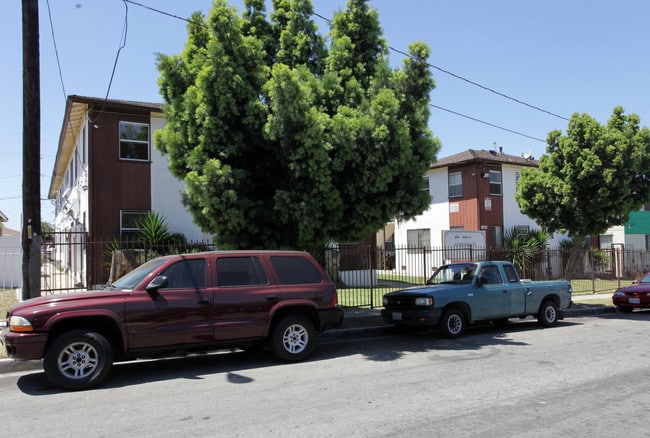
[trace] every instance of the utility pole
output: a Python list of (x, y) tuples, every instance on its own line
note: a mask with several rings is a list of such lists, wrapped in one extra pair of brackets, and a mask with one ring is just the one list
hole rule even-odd
[(22, 13), (23, 63), (23, 207), (22, 230), (22, 248), (23, 252), (22, 263), (23, 278), (22, 297), (24, 299), (40, 296), (41, 244), (40, 169), (40, 65), (38, 0), (22, 0)]

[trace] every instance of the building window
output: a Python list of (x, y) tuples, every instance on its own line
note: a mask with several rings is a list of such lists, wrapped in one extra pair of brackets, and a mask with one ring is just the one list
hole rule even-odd
[(120, 233), (121, 237), (136, 238), (139, 230), (139, 222), (149, 213), (147, 210), (124, 210), (120, 212)]
[(501, 226), (491, 226), (490, 229), (490, 233), (491, 247), (494, 248), (502, 248), (503, 246), (503, 235)]
[(430, 190), (430, 180), (428, 176), (427, 176), (423, 178), (423, 184), (421, 188), (422, 191), (426, 191), (429, 192)]
[(646, 234), (645, 237), (645, 248), (646, 250), (650, 250), (650, 235)]
[(501, 171), (489, 170), (490, 188), (490, 195), (502, 195), (502, 175)]
[(455, 173), (450, 173), (448, 177), (449, 185), (449, 197), (462, 197), (462, 172), (457, 172)]
[(119, 158), (125, 160), (149, 161), (149, 125), (140, 123), (128, 122), (119, 121)]
[(430, 248), (431, 244), (430, 235), (430, 229), (415, 229), (411, 230), (407, 230), (407, 244), (409, 252), (420, 250), (423, 248)]

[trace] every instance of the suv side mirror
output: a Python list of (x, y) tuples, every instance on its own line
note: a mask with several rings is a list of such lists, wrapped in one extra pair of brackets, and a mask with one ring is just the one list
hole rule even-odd
[(169, 283), (168, 278), (167, 276), (157, 276), (152, 279), (152, 281), (146, 286), (146, 291), (150, 293), (157, 293), (158, 289), (167, 287)]

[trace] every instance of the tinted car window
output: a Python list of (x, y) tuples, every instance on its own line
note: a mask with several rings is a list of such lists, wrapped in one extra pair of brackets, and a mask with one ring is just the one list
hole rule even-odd
[(170, 266), (160, 275), (168, 276), (168, 288), (180, 289), (185, 288), (204, 288), (206, 283), (206, 275), (205, 268), (206, 264), (204, 259), (190, 259), (186, 260), (182, 260)]
[(222, 287), (233, 286), (262, 285), (268, 284), (268, 280), (259, 260), (257, 257), (222, 257), (217, 260), (217, 278), (218, 286)]
[(301, 257), (281, 256), (271, 256), (270, 260), (278, 276), (280, 283), (289, 284), (320, 283), (322, 280), (321, 274), (317, 268), (307, 259)]

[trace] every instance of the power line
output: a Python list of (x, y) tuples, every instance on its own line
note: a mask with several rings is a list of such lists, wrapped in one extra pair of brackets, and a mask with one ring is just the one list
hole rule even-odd
[(455, 111), (432, 104), (429, 104), (431, 107), (454, 114), (455, 115), (466, 118), (473, 121), (493, 127), (502, 130), (518, 135), (534, 140), (541, 142), (546, 143), (546, 141), (542, 139), (535, 137), (513, 130), (472, 117)]
[[(541, 108), (505, 94), (483, 85), (468, 79), (442, 68), (429, 63), (427, 65), (437, 70), (447, 74), (455, 78), (459, 79), (482, 89), (520, 104), (563, 120), (568, 121), (569, 119), (565, 117)], [(416, 61), (416, 59), (407, 53), (389, 46), (389, 49), (395, 52), (406, 56)]]
[(173, 18), (188, 22), (188, 23), (193, 24), (197, 24), (199, 23), (194, 22), (189, 19), (160, 10), (143, 4), (141, 3), (129, 0), (123, 0), (125, 3), (129, 3), (160, 14)]
[[(536, 106), (497, 91), (485, 86), (427, 62), (428, 66), (456, 78), (487, 91), (495, 94), (530, 108), (564, 120), (570, 120), (567, 118)], [(488, 122), (442, 107), (436, 105), (430, 104), (431, 107), (489, 126), (527, 138), (545, 143), (545, 140), (535, 137), (507, 128)], [(124, 4), (129, 3), (169, 17), (185, 21), (191, 24), (197, 24), (188, 19), (130, 0), (123, 0)], [(390, 50), (415, 60), (418, 60), (404, 51), (388, 46)], [(330, 24), (334, 21), (314, 11), (313, 15), (320, 18)]]
[(50, 5), (49, 0), (46, 1), (48, 12), (49, 21), (52, 37), (58, 69), (60, 81), (63, 90), (64, 100), (68, 99), (64, 84), (61, 66), (60, 59), (57, 46), (52, 18), (51, 9)]
[(117, 52), (114, 63), (112, 71), (107, 90), (105, 99), (108, 100), (108, 98), (119, 58), (121, 51), (126, 45), (128, 32), (128, 0), (122, 0), (125, 7), (125, 13), (123, 29), (122, 36), (120, 40), (120, 45)]

